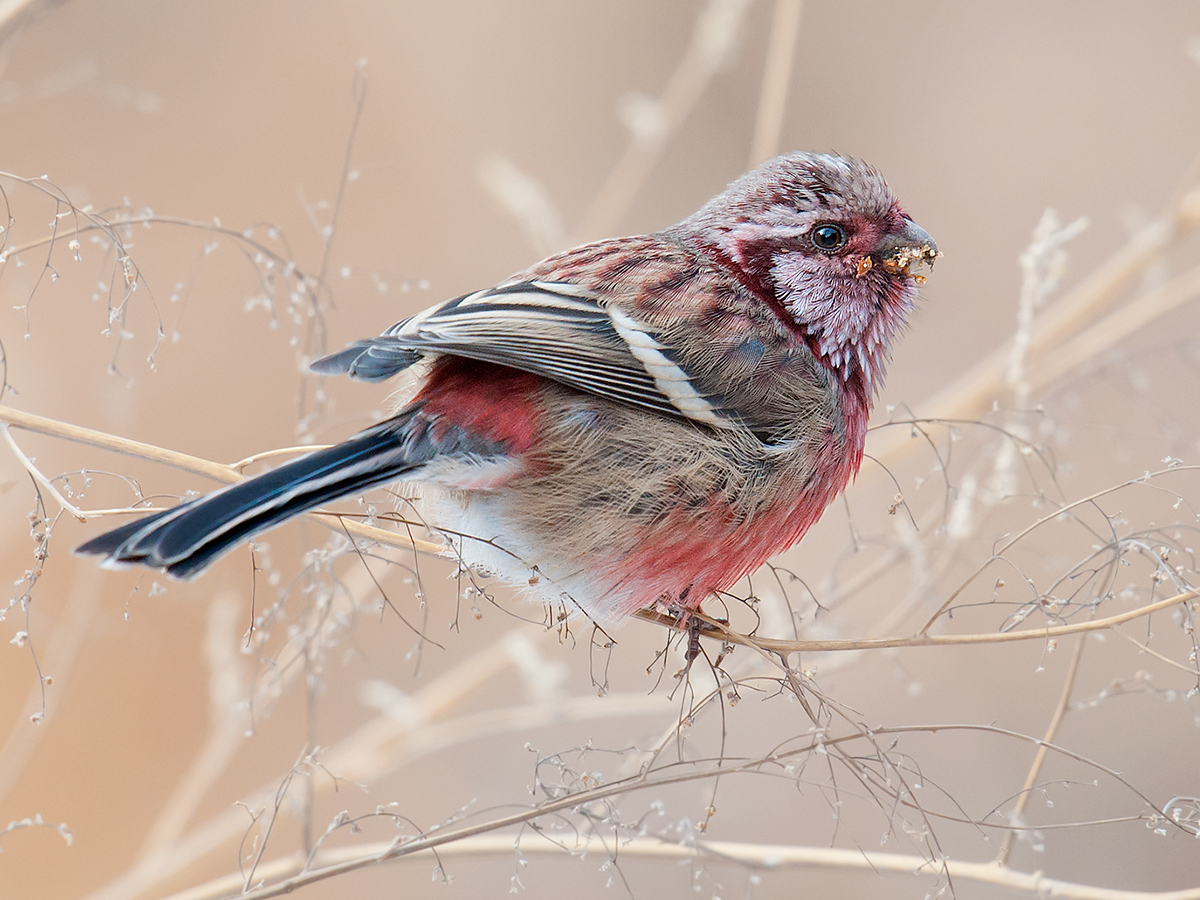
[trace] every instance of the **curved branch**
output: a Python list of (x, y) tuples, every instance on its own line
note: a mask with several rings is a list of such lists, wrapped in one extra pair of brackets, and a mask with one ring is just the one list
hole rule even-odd
[[(923, 634), (856, 639), (784, 640), (759, 637), (732, 631), (723, 623), (699, 613), (692, 613), (712, 628), (701, 635), (777, 654), (789, 654), (795, 652), (819, 652), (997, 643), (1040, 639), (1044, 640), (1075, 634), (1106, 630), (1116, 626), (1200, 597), (1200, 590), (1192, 589), (1162, 600), (1116, 615), (1068, 625), (1004, 632), (940, 635)], [(676, 619), (646, 609), (633, 614), (642, 620), (678, 628)]]

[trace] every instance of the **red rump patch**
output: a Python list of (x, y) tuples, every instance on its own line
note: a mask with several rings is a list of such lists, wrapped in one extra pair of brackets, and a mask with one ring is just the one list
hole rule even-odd
[(429, 413), (460, 426), (470, 434), (501, 444), (514, 454), (526, 453), (533, 448), (539, 429), (540, 409), (535, 401), (540, 377), (534, 374), (494, 364), (453, 356), (442, 356), (435, 361), (425, 384), (414, 400)]

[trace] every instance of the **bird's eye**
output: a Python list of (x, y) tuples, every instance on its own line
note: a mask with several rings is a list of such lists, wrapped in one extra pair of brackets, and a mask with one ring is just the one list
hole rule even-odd
[(820, 224), (811, 231), (811, 239), (815, 247), (822, 252), (833, 252), (839, 250), (847, 244), (847, 236), (845, 230), (836, 224)]

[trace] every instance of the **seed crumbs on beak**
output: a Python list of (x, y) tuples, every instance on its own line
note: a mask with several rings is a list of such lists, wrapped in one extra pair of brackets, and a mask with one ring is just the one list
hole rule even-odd
[(902, 247), (883, 260), (882, 264), (886, 271), (891, 274), (908, 276), (918, 284), (923, 284), (926, 280), (924, 276), (908, 270), (913, 265), (917, 266), (928, 265), (931, 269), (935, 261), (941, 254), (928, 245)]

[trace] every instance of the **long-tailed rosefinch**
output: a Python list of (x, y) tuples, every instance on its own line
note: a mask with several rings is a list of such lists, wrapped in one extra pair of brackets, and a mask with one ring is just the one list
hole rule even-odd
[(733, 183), (694, 215), (657, 234), (599, 241), (551, 257), (492, 288), (444, 302), (313, 364), (312, 369), (375, 382), (427, 360), (414, 395), (395, 415), (336, 446), (308, 454), (265, 474), (120, 527), (81, 546), (79, 552), (104, 556), (106, 564), (141, 563), (183, 578), (197, 574), (232, 545), (320, 504), (395, 480), (420, 482), (425, 521), (458, 536), (463, 559), (552, 601), (574, 605), (605, 622), (658, 603), (683, 613), (726, 588), (801, 537), (860, 467), (871, 401), (882, 380), (890, 344), (913, 306), (918, 278), (910, 269), (937, 258), (935, 243), (899, 206), (880, 175), (857, 160), (799, 152), (773, 159)]

